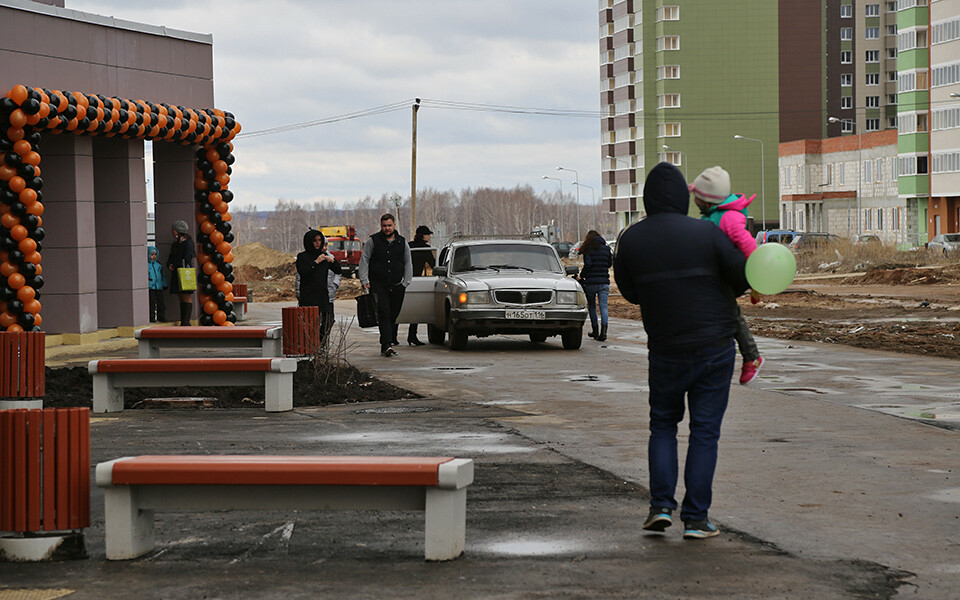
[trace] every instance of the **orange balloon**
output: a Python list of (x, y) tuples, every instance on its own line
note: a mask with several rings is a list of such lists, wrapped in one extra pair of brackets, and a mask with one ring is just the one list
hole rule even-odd
[(12, 229), (12, 228), (20, 223), (20, 219), (16, 216), (11, 213), (6, 213), (0, 217), (0, 225), (2, 225), (8, 229)]
[(18, 84), (13, 87), (6, 95), (19, 105), (23, 104), (27, 100), (28, 96), (28, 91), (25, 86)]
[(229, 210), (229, 207), (227, 203), (221, 201), (221, 202), (214, 204), (215, 208), (221, 215), (225, 213)]
[(7, 128), (6, 134), (8, 139), (13, 142), (19, 141), (23, 139), (25, 135), (25, 131), (21, 128), (17, 128), (12, 126)]
[(4, 277), (8, 277), (14, 273), (18, 271), (18, 266), (15, 264), (8, 261), (4, 261), (3, 263), (0, 263), (0, 274)]
[(226, 173), (218, 174), (214, 181), (220, 183), (222, 188), (226, 188), (229, 184), (230, 178)]
[[(25, 255), (25, 260), (39, 266), (42, 260), (42, 256), (40, 252), (34, 252)], [(39, 275), (39, 268), (38, 273)]]
[(9, 181), (12, 177), (16, 176), (16, 169), (5, 164), (0, 165), (0, 180)]
[(19, 201), (28, 206), (37, 201), (37, 194), (35, 190), (29, 188), (25, 188), (19, 195)]
[(213, 321), (218, 325), (223, 325), (226, 321), (226, 314), (223, 310), (218, 310), (213, 313)]
[[(24, 311), (28, 312), (37, 316), (40, 311), (42, 307), (40, 301), (35, 299), (33, 299), (28, 302), (24, 302)], [(39, 321), (35, 324), (40, 325)]]
[(231, 251), (230, 253), (224, 255), (224, 262), (227, 263), (232, 263), (234, 259), (234, 256)]
[(18, 272), (10, 275), (7, 279), (8, 284), (13, 290), (18, 290), (25, 285), (26, 281), (24, 276)]
[(28, 214), (32, 214), (38, 216), (38, 217), (42, 215), (44, 211), (44, 207), (42, 203), (37, 201), (28, 206), (27, 211)]
[(26, 182), (21, 176), (15, 176), (10, 178), (8, 185), (11, 191), (18, 194), (23, 191), (26, 187)]
[(235, 297), (232, 291), (226, 294), (226, 300), (233, 302), (235, 298)]
[(205, 155), (208, 162), (214, 163), (216, 161), (220, 160), (219, 152), (215, 149), (212, 148), (207, 150)]
[(228, 222), (232, 220), (232, 216), (230, 212), (227, 212), (222, 214), (222, 221)]
[(212, 262), (210, 256), (206, 254), (202, 253), (199, 253), (197, 257), (199, 264), (204, 264), (208, 262)]
[(218, 311), (218, 304), (214, 301), (211, 300), (204, 303), (203, 305), (203, 309), (206, 314), (212, 315)]
[(10, 234), (13, 239), (19, 242), (27, 238), (29, 233), (26, 227), (22, 225), (18, 224), (11, 228)]
[(34, 325), (39, 327), (42, 323), (42, 318), (40, 314), (39, 313), (34, 313)]
[(26, 256), (36, 251), (37, 246), (37, 242), (31, 238), (27, 237), (19, 242), (18, 247)]
[(195, 179), (194, 186), (196, 190), (205, 191), (208, 189), (208, 182), (203, 179)]
[(38, 275), (42, 275), (42, 267), (40, 264), (36, 264), (36, 274)]
[(236, 324), (232, 322), (228, 321), (227, 321), (223, 323), (222, 326), (231, 327), (235, 326)]
[(11, 333), (22, 332), (24, 331), (23, 327), (18, 324), (19, 323), (15, 323), (7, 327), (7, 332)]
[(227, 242), (224, 241), (219, 243), (216, 247), (218, 252), (224, 255), (231, 253), (231, 245)]
[(207, 235), (212, 235), (216, 230), (215, 224), (209, 221), (205, 221), (207, 222), (202, 223), (200, 228), (203, 233)]
[(216, 205), (218, 203), (223, 202), (223, 198), (220, 192), (210, 192), (208, 196), (208, 201), (212, 204)]
[(226, 295), (232, 291), (232, 283), (225, 281), (216, 287), (218, 290)]
[(204, 273), (209, 276), (216, 272), (217, 272), (217, 265), (212, 262), (204, 262), (202, 268)]
[(227, 172), (228, 166), (226, 162), (222, 160), (218, 160), (212, 163), (213, 168), (216, 173), (221, 174)]
[(198, 297), (199, 303), (201, 306), (207, 302), (212, 300), (212, 297), (208, 295), (198, 292)]
[(31, 165), (35, 167), (39, 165), (41, 161), (41, 156), (37, 152), (31, 151), (26, 154), (23, 158), (23, 162)]
[(11, 127), (18, 128), (23, 128), (27, 123), (27, 115), (19, 108), (10, 113), (9, 118), (9, 122)]
[(0, 313), (0, 327), (8, 328), (17, 322), (17, 317), (11, 313), (7, 311)]
[(34, 288), (26, 284), (17, 291), (17, 298), (25, 304), (33, 300), (34, 300), (36, 292), (35, 292)]
[(223, 273), (217, 272), (209, 276), (212, 284), (215, 286), (217, 286), (225, 281), (225, 277)]
[(13, 150), (21, 156), (25, 155), (32, 150), (31, 144), (25, 140), (20, 140), (13, 145)]
[(209, 239), (212, 244), (217, 245), (224, 241), (223, 233), (216, 230), (212, 231), (214, 232), (209, 233)]

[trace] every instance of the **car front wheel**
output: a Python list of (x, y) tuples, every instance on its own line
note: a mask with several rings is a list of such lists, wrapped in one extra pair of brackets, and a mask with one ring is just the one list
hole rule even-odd
[(571, 350), (578, 349), (581, 347), (582, 339), (582, 327), (567, 330), (561, 333), (562, 343), (564, 349)]
[(448, 326), (449, 342), (449, 346), (451, 350), (461, 350), (465, 348), (467, 344), (467, 333), (462, 330), (458, 329), (456, 325), (451, 321)]
[(536, 343), (540, 343), (545, 342), (547, 338), (547, 334), (537, 333), (530, 333), (529, 336), (530, 341)]

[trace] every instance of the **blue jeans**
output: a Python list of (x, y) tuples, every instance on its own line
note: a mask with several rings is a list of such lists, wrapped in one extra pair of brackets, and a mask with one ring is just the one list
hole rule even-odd
[(649, 354), (649, 371), (650, 435), (648, 446), (648, 457), (650, 476), (651, 506), (677, 509), (677, 502), (674, 496), (678, 477), (678, 447), (677, 438), (678, 424), (684, 418), (685, 400), (690, 412), (690, 431), (687, 455), (684, 468), (684, 481), (686, 492), (679, 515), (683, 521), (702, 520), (707, 518), (712, 499), (712, 483), (714, 475), (722, 420), (728, 403), (730, 385), (735, 363), (735, 347), (731, 339), (721, 345), (677, 354)]
[(598, 328), (597, 307), (599, 303), (600, 315), (600, 323), (604, 325), (608, 324), (608, 308), (609, 284), (583, 284), (583, 288), (587, 299), (589, 315), (592, 327), (595, 332)]

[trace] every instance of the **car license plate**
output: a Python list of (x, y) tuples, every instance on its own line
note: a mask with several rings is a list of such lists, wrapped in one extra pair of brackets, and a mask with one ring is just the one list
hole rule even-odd
[(545, 311), (540, 310), (505, 309), (505, 319), (524, 319), (543, 320), (547, 317)]

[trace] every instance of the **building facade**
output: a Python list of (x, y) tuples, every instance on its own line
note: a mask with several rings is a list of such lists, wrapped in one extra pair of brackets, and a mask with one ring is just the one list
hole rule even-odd
[(777, 226), (778, 212), (776, 149), (778, 142), (878, 131), (896, 126), (897, 2), (864, 2), (860, 0), (733, 0), (721, 3), (708, 0), (600, 0), (601, 123), (602, 199), (607, 210), (618, 213), (621, 227), (642, 216), (642, 185), (646, 169), (663, 160), (679, 165), (691, 180), (702, 170), (719, 163), (730, 172), (735, 191), (759, 194), (749, 210), (757, 228)]

